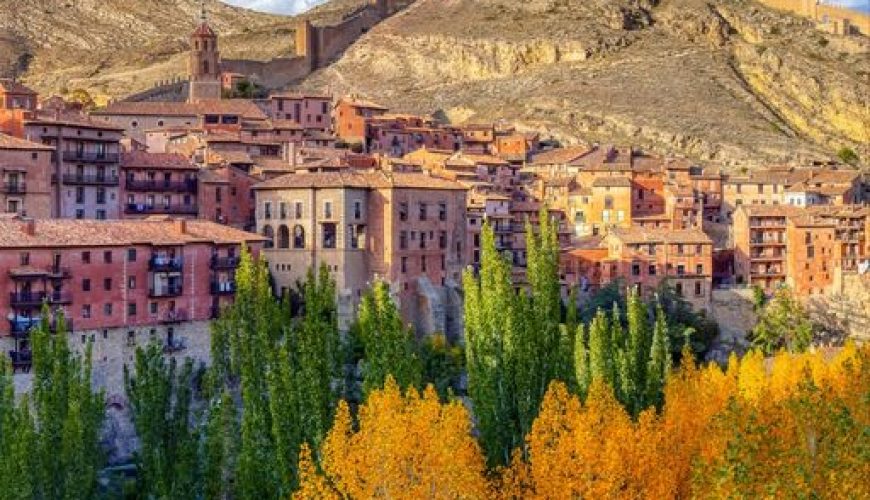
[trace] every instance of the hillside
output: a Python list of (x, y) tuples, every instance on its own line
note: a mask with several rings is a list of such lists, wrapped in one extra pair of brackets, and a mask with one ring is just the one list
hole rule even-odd
[[(186, 75), (188, 36), (200, 17), (200, 2), (195, 0), (11, 0), (0, 0), (0, 76), (8, 76), (17, 70), (26, 82), (46, 94), (83, 87), (98, 97), (118, 97), (149, 88), (154, 82)], [(265, 14), (229, 6), (216, 0), (207, 0), (206, 5), (210, 23), (221, 34), (221, 50), (224, 57), (266, 60), (293, 53), (294, 18)], [(364, 0), (341, 0), (335, 4), (321, 6), (306, 14), (317, 22), (330, 22), (360, 3)]]
[(830, 157), (843, 146), (853, 148), (865, 159), (870, 155), (870, 63), (867, 39), (846, 39), (823, 34), (804, 20), (771, 10), (748, 0), (419, 0), (414, 6), (374, 28), (332, 66), (311, 76), (303, 86), (358, 93), (389, 105), (399, 111), (437, 113), (457, 122), (505, 120), (541, 130), (566, 142), (616, 141), (696, 158), (750, 166), (754, 160), (775, 161), (798, 156), (812, 158)]

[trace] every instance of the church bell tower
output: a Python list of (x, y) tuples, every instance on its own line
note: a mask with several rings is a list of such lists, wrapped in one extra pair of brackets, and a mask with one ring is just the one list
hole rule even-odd
[(218, 38), (208, 23), (205, 8), (203, 2), (200, 24), (190, 36), (190, 43), (189, 70), (190, 80), (188, 101), (192, 103), (204, 100), (221, 98), (221, 83), (220, 54), (218, 48)]

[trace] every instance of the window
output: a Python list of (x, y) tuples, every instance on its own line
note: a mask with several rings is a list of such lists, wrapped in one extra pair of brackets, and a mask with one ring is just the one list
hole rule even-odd
[(422, 202), (419, 205), (419, 220), (423, 221), (427, 220), (427, 204)]
[(699, 296), (702, 295), (703, 291), (702, 283), (700, 282), (696, 282), (695, 285), (695, 295)]
[(444, 202), (440, 202), (439, 205), (439, 220), (442, 221), (446, 221), (447, 219), (447, 204)]
[(696, 245), (695, 253), (698, 255), (702, 255), (703, 253), (703, 249), (702, 245)]
[(328, 249), (335, 249), (337, 244), (337, 231), (335, 223), (324, 223), (323, 226), (323, 248)]
[(305, 232), (304, 228), (300, 225), (295, 225), (293, 231), (293, 248), (298, 249), (305, 249)]
[(91, 317), (91, 305), (87, 304), (82, 306), (81, 316), (86, 319)]
[(408, 248), (407, 247), (407, 232), (405, 231), (401, 231), (400, 233), (399, 244), (399, 248), (403, 250)]
[(685, 273), (685, 266), (681, 264), (677, 266), (677, 274), (680, 275), (684, 275)]
[(131, 289), (136, 289), (136, 278), (135, 276), (131, 276), (129, 277), (128, 278), (128, 284), (127, 288), (133, 290)]
[(262, 230), (262, 235), (267, 239), (264, 243), (264, 248), (274, 248), (274, 231), (270, 225), (265, 225)]
[(446, 249), (447, 247), (447, 232), (442, 230), (439, 234), (439, 248), (442, 249)]
[(266, 201), (268, 202), (264, 202), (264, 218), (267, 219), (271, 219), (272, 215), (272, 206), (271, 202)]
[(295, 218), (299, 219), (303, 217), (303, 206), (301, 202), (295, 202)]
[(702, 264), (698, 264), (697, 266), (696, 264), (696, 274), (698, 275), (702, 275), (703, 273), (703, 266)]
[(426, 257), (425, 255), (421, 257), (421, 268), (422, 272), (427, 272), (427, 262)]
[(127, 258), (128, 262), (135, 262), (137, 257), (136, 249), (135, 248), (131, 248), (127, 250)]
[(157, 302), (150, 302), (149, 306), (149, 310), (151, 315), (156, 315), (158, 311), (158, 306)]
[(98, 220), (106, 220), (107, 216), (106, 210), (102, 209), (97, 209), (95, 212), (95, 219)]
[(82, 280), (82, 291), (86, 292), (90, 291), (91, 287), (91, 280), (86, 278)]
[(80, 219), (84, 219), (84, 210), (82, 209), (76, 209), (75, 212), (75, 219), (82, 220)]
[(675, 286), (675, 290), (677, 294), (677, 295), (682, 296), (683, 294), (683, 288), (682, 283), (676, 283)]
[(357, 219), (361, 219), (361, 213), (362, 209), (361, 202), (359, 201), (354, 201), (354, 218)]
[(613, 208), (613, 197), (609, 195), (605, 197), (604, 204), (604, 208), (607, 210), (612, 210)]
[(103, 255), (103, 259), (104, 263), (112, 263), (112, 252), (110, 251), (104, 251)]
[(106, 203), (106, 192), (105, 188), (99, 187), (98, 187), (96, 191), (96, 203), (100, 205), (102, 205)]
[(76, 187), (75, 202), (80, 204), (84, 203), (85, 199), (84, 188), (85, 187), (80, 186)]
[(641, 272), (641, 268), (640, 264), (636, 263), (632, 264), (632, 275), (635, 276), (640, 276)]
[(287, 207), (285, 202), (280, 202), (279, 205), (279, 215), (280, 219), (286, 219), (287, 217)]
[(22, 252), (20, 255), (20, 265), (24, 266), (28, 266), (30, 263), (30, 253), (28, 252)]
[(407, 257), (403, 256), (402, 258), (401, 256), (401, 273), (406, 273), (407, 271)]
[(111, 291), (112, 289), (112, 279), (110, 278), (104, 278), (104, 290), (107, 291)]
[(651, 277), (652, 276), (656, 275), (656, 266), (654, 265), (649, 265), (648, 269), (648, 273)]
[(281, 249), (288, 249), (290, 245), (290, 232), (287, 226), (282, 224), (278, 229), (278, 242), (277, 246)]
[(677, 253), (681, 255), (684, 254), (684, 245), (682, 244), (678, 244), (677, 247)]
[(401, 221), (407, 221), (408, 217), (408, 206), (407, 202), (400, 202), (399, 205), (399, 217)]
[(137, 306), (135, 302), (131, 302), (133, 303), (128, 303), (128, 316), (136, 316), (137, 312)]
[(332, 219), (332, 202), (330, 201), (325, 201), (324, 204), (324, 218), (328, 219)]
[(426, 247), (426, 234), (425, 232), (421, 232), (420, 235), (420, 249), (425, 249)]
[(814, 258), (815, 255), (814, 248), (813, 246), (809, 246), (808, 248), (807, 246), (807, 258)]

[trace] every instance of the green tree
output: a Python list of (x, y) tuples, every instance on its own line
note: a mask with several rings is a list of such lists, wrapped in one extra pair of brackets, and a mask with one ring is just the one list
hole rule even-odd
[(589, 367), (590, 379), (595, 380), (601, 380), (608, 384), (610, 387), (614, 387), (615, 378), (614, 365), (614, 357), (611, 342), (611, 324), (609, 319), (603, 310), (599, 310), (597, 314), (593, 319), (589, 327)]
[(851, 165), (855, 165), (861, 160), (855, 151), (848, 147), (843, 147), (838, 150), (837, 155), (838, 159), (843, 162)]
[(591, 376), (589, 362), (589, 354), (586, 346), (587, 341), (583, 324), (579, 324), (575, 336), (574, 360), (575, 376), (578, 393), (584, 400), (591, 384)]
[(179, 373), (173, 357), (167, 363), (160, 345), (154, 342), (145, 348), (138, 348), (135, 357), (135, 375), (125, 365), (124, 370), (125, 388), (131, 407), (132, 419), (140, 441), (140, 449), (137, 455), (137, 491), (148, 497), (171, 499), (186, 499), (200, 495), (198, 435), (192, 410), (193, 394), (193, 362), (188, 357)]
[(365, 358), (363, 381), (363, 393), (367, 396), (371, 391), (382, 389), (388, 375), (392, 375), (396, 382), (403, 390), (412, 387), (419, 387), (421, 379), (421, 368), (410, 329), (403, 324), (401, 316), (390, 294), (389, 284), (379, 280), (364, 296), (359, 311), (359, 329), (364, 348)]
[(665, 383), (672, 367), (668, 331), (665, 314), (661, 307), (658, 307), (653, 332), (651, 349), (646, 371), (646, 390), (645, 405), (654, 405), (660, 408), (664, 402), (664, 389)]
[(446, 400), (450, 396), (458, 392), (464, 365), (464, 352), (461, 347), (451, 344), (444, 334), (437, 333), (429, 336), (423, 341), (420, 347), (420, 355), (422, 370), (422, 381), (424, 386), (433, 385), (442, 399)]
[(750, 340), (754, 346), (760, 348), (765, 354), (770, 355), (780, 348), (786, 348), (790, 351), (801, 352), (805, 350), (811, 345), (813, 338), (813, 326), (805, 310), (787, 287), (781, 287), (759, 313), (758, 322), (752, 332)]

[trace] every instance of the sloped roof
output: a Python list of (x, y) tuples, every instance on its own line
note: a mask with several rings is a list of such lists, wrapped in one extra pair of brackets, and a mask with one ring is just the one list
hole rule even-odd
[(196, 170), (199, 168), (183, 155), (174, 153), (153, 153), (141, 151), (123, 152), (121, 158), (121, 166), (127, 168), (144, 168), (167, 169), (190, 170)]
[(344, 172), (292, 173), (254, 185), (255, 189), (267, 190), (282, 189), (339, 188), (362, 188), (385, 189), (396, 188), (446, 190), (466, 190), (467, 188), (458, 182), (414, 172), (397, 172), (388, 174), (383, 172), (367, 172), (347, 171)]
[(8, 135), (0, 133), (0, 149), (9, 150), (15, 149), (16, 150), (54, 150), (53, 147)]

